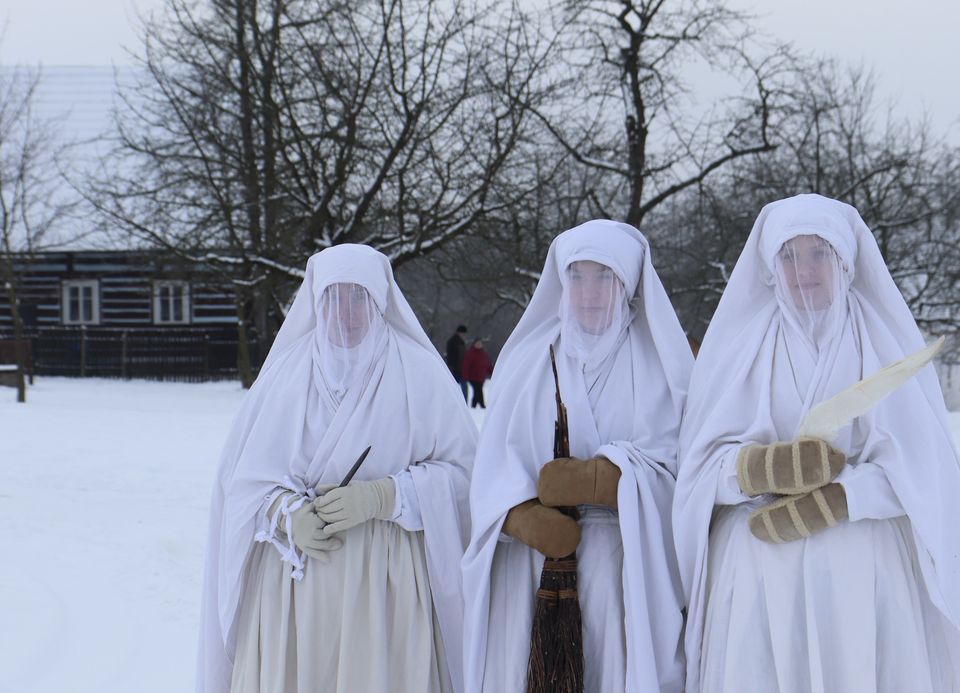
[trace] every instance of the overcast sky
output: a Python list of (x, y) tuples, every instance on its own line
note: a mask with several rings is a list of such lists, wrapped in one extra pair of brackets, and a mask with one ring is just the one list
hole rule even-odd
[[(791, 41), (804, 52), (835, 56), (852, 64), (861, 63), (874, 70), (881, 97), (897, 100), (899, 113), (915, 118), (925, 111), (930, 115), (935, 130), (942, 133), (951, 128), (951, 141), (960, 142), (960, 4), (958, 0), (727, 0), (730, 6), (755, 12), (757, 28), (783, 40)], [(137, 48), (136, 13), (148, 12), (162, 6), (162, 0), (0, 0), (0, 19), (6, 26), (0, 45), (0, 64), (87, 65), (128, 64), (124, 46)]]

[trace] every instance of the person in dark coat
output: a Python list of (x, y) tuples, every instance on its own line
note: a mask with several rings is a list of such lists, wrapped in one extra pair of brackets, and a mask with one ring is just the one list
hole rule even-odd
[(465, 401), (467, 400), (467, 382), (463, 376), (463, 365), (466, 349), (465, 336), (467, 333), (467, 327), (459, 324), (453, 336), (447, 341), (445, 359), (448, 367), (460, 387)]
[(483, 389), (484, 381), (491, 377), (493, 370), (493, 364), (488, 353), (484, 349), (482, 340), (476, 337), (464, 358), (462, 371), (464, 380), (470, 383), (473, 393), (471, 408), (478, 406), (485, 408)]

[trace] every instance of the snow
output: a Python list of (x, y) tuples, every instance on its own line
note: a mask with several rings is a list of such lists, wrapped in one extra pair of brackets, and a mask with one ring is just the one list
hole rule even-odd
[(238, 383), (186, 384), (38, 378), (25, 405), (15, 403), (15, 389), (0, 388), (0, 541), (5, 559), (0, 564), (0, 687), (2, 693), (117, 691), (192, 691), (203, 552), (209, 498), (218, 452), (243, 392)]
[[(16, 404), (16, 390), (0, 387), (0, 543), (5, 561), (0, 562), (0, 693), (167, 693), (192, 691), (199, 615), (199, 600), (208, 503), (219, 450), (244, 391), (235, 383), (189, 384), (43, 377), (28, 392), (28, 404)], [(955, 436), (960, 435), (960, 413), (952, 413), (951, 422)], [(474, 420), (481, 425), (485, 411), (472, 409)]]

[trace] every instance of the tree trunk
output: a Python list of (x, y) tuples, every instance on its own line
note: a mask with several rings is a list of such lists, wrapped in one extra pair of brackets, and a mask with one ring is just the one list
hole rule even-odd
[(23, 346), (24, 336), (24, 328), (18, 305), (18, 297), (11, 262), (3, 262), (4, 277), (14, 330), (13, 333), (15, 360), (18, 370), (17, 374), (18, 402), (25, 402), (26, 383), (24, 379), (27, 368), (26, 350)]
[(248, 337), (246, 327), (245, 302), (245, 298), (242, 291), (237, 290), (236, 295), (237, 329), (237, 366), (239, 375), (244, 389), (249, 389), (252, 385), (254, 380), (251, 365)]

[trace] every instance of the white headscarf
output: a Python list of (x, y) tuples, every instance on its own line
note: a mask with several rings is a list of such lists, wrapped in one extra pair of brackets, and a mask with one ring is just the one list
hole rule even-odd
[[(692, 357), (689, 346), (652, 264), (647, 240), (633, 226), (597, 219), (560, 234), (551, 244), (542, 274), (528, 307), (499, 355), (489, 408), (479, 444), (471, 493), (472, 540), (464, 558), (465, 618), (465, 673), (467, 690), (477, 690), (484, 671), (491, 590), (490, 571), (505, 514), (518, 503), (536, 497), (540, 467), (552, 458), (555, 387), (548, 352), (549, 345), (556, 347), (562, 397), (569, 413), (571, 454), (585, 459), (599, 453), (609, 458), (633, 484), (620, 482), (618, 497), (619, 517), (624, 552), (623, 567), (627, 652), (655, 652), (655, 665), (647, 667), (628, 655), (627, 690), (678, 690), (682, 677), (681, 628), (681, 592), (673, 553), (669, 514), (675, 473), (676, 440)], [(590, 329), (594, 338), (585, 341), (576, 324), (576, 311), (568, 302), (571, 264), (589, 260), (611, 269), (616, 277), (598, 305), (606, 313)], [(517, 578), (517, 609), (530, 601), (535, 590), (524, 583), (530, 576), (519, 569), (511, 574)]]
[[(709, 530), (722, 459), (743, 444), (792, 440), (805, 413), (814, 405), (864, 377), (924, 346), (923, 337), (886, 267), (873, 236), (853, 207), (818, 195), (801, 195), (764, 206), (753, 228), (704, 339), (694, 368), (680, 438), (680, 463), (674, 511), (674, 531), (688, 609), (686, 636), (688, 690), (698, 690)], [(853, 459), (881, 465), (910, 520), (926, 585), (933, 602), (954, 625), (960, 624), (960, 505), (960, 464), (949, 430), (941, 391), (932, 366), (927, 368), (842, 432), (837, 444)], [(830, 244), (833, 278), (826, 299), (789, 295), (789, 272), (784, 273), (778, 255), (798, 236), (816, 236)], [(823, 315), (808, 320), (798, 308), (805, 301)]]
[[(457, 566), (469, 533), (466, 499), (476, 434), (460, 392), (396, 284), (387, 257), (367, 246), (344, 244), (327, 249), (309, 258), (303, 283), (256, 380), (235, 419), (223, 451), (213, 494), (203, 593), (198, 690), (218, 693), (229, 688), (236, 637), (234, 630), (248, 556), (255, 540), (256, 517), (266, 498), (280, 488), (303, 493), (319, 484), (339, 483), (358, 456), (369, 444), (372, 449), (354, 479), (374, 481), (409, 468), (416, 491), (424, 527), (428, 574), (453, 681), (460, 681), (459, 646), (462, 628), (461, 585)], [(336, 304), (342, 297), (348, 300), (354, 291), (354, 306)]]

